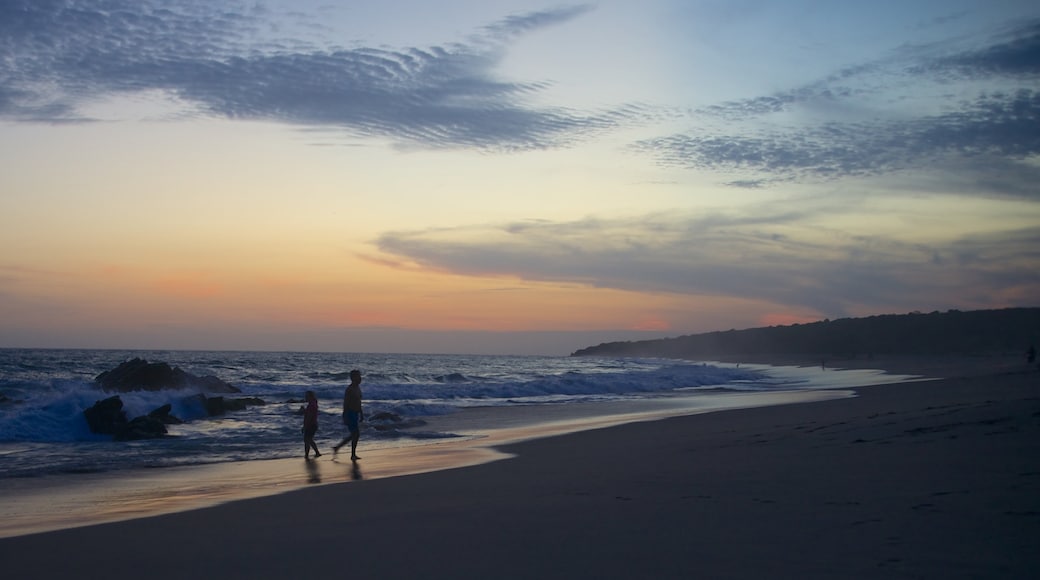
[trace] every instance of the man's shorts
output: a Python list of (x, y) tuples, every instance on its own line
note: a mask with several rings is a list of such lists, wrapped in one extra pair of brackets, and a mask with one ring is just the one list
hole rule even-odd
[(348, 410), (343, 414), (343, 420), (348, 429), (352, 433), (356, 433), (359, 429), (359, 413), (354, 411)]

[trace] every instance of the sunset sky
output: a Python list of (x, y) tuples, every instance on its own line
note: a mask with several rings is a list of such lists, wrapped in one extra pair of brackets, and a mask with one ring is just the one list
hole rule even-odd
[(876, 0), (872, 2), (788, 0), (609, 0), (570, 4), (529, 0), (276, 0), (217, 2), (206, 0), (0, 0), (0, 347), (49, 347), (535, 354), (565, 354), (590, 344), (878, 314), (1040, 306), (1040, 6), (1033, 0)]

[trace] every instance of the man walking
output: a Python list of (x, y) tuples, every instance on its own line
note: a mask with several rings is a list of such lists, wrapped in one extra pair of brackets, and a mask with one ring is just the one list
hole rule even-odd
[(351, 444), (351, 461), (362, 459), (355, 453), (360, 434), (359, 423), (364, 421), (364, 415), (362, 405), (362, 393), (360, 387), (362, 376), (359, 370), (350, 370), (350, 383), (345, 390), (343, 404), (343, 420), (349, 431), (349, 435), (333, 447), (334, 455), (349, 440)]

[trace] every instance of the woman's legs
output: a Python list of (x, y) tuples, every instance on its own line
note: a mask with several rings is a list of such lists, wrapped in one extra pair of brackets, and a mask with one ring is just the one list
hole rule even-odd
[(305, 454), (305, 458), (309, 458), (309, 453), (312, 448), (315, 454), (316, 458), (321, 456), (315, 441), (314, 440), (314, 433), (304, 433)]

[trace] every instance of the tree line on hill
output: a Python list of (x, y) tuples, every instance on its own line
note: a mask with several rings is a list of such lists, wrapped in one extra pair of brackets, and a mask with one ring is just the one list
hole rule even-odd
[(880, 315), (871, 317), (828, 320), (810, 323), (713, 332), (662, 339), (603, 343), (575, 351), (571, 356), (643, 356), (685, 358), (744, 355), (793, 355), (816, 354), (847, 358), (887, 354), (922, 355), (1014, 353), (1023, 353), (1040, 343), (1040, 308), (1009, 308), (996, 310), (958, 311)]

